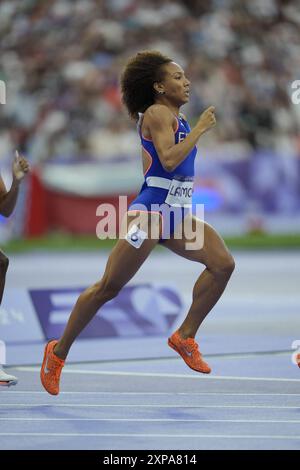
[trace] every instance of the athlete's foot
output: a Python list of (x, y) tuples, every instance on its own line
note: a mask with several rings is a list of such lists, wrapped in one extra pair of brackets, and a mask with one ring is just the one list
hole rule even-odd
[(49, 341), (45, 347), (44, 357), (40, 373), (40, 376), (42, 384), (48, 393), (55, 395), (59, 395), (59, 385), (61, 372), (64, 365), (65, 361), (61, 359), (53, 352), (54, 348), (58, 341), (54, 340)]
[(7, 374), (0, 368), (0, 385), (3, 386), (8, 386), (15, 385), (18, 383), (18, 379), (15, 376)]
[(194, 338), (189, 338), (185, 339), (180, 336), (178, 329), (168, 340), (169, 346), (177, 352), (183, 359), (190, 368), (198, 372), (209, 374), (211, 371), (211, 369), (207, 363), (203, 359), (198, 347), (198, 345)]

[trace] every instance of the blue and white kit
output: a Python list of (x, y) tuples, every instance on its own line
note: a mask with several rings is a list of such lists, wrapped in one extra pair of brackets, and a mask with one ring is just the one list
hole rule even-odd
[[(149, 165), (144, 175), (144, 182), (140, 192), (133, 202), (129, 206), (129, 211), (136, 211), (159, 212), (163, 220), (163, 228), (161, 240), (168, 239), (173, 234), (176, 227), (191, 210), (194, 175), (194, 163), (197, 151), (196, 145), (182, 162), (178, 165), (174, 171), (169, 172), (164, 169), (161, 163), (152, 140), (146, 138), (142, 135), (141, 126), (143, 115), (140, 114), (138, 129), (142, 147), (149, 158)], [(182, 141), (190, 131), (190, 127), (187, 121), (181, 115), (177, 118), (177, 128), (174, 132), (175, 145)]]

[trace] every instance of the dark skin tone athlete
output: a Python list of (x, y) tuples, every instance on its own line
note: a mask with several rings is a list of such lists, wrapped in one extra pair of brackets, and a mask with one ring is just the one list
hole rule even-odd
[[(163, 66), (165, 72), (163, 80), (154, 84), (157, 97), (154, 104), (147, 109), (143, 116), (142, 133), (147, 139), (152, 139), (161, 162), (166, 171), (173, 171), (187, 156), (198, 142), (201, 136), (215, 125), (216, 121), (214, 111), (214, 107), (210, 107), (203, 112), (195, 126), (182, 142), (174, 144), (174, 131), (177, 125), (176, 117), (179, 113), (181, 106), (188, 102), (190, 83), (181, 67), (173, 61)], [(191, 241), (185, 238), (179, 239), (171, 238), (165, 241), (163, 245), (175, 253), (187, 259), (203, 264), (206, 267), (195, 283), (193, 290), (193, 301), (186, 317), (179, 329), (180, 334), (184, 339), (190, 337), (194, 338), (202, 322), (221, 296), (234, 269), (234, 261), (222, 239), (210, 225), (189, 214), (194, 232), (204, 232), (204, 244), (199, 250), (187, 250), (187, 242)], [(60, 359), (65, 359), (73, 342), (83, 329), (90, 321), (102, 305), (116, 296), (119, 292), (133, 277), (147, 258), (159, 240), (158, 237), (145, 239), (139, 250), (132, 246), (125, 239), (119, 239), (109, 256), (105, 271), (101, 280), (84, 291), (77, 300), (63, 335), (53, 350)], [(125, 221), (128, 227), (135, 220), (135, 216), (128, 212)], [(143, 151), (143, 163), (145, 171), (149, 163), (147, 155)], [(161, 227), (160, 215), (156, 214), (156, 223)]]
[[(29, 170), (29, 165), (25, 158), (21, 156), (20, 157), (17, 151), (12, 165), (12, 171), (13, 177), (12, 186), (8, 192), (2, 179), (0, 175), (0, 214), (5, 217), (9, 217), (13, 212), (16, 205), (17, 200), (19, 191), (19, 187), (21, 182)], [(5, 254), (0, 251), (0, 306), (2, 301), (5, 284), (6, 275), (9, 263), (9, 261)]]

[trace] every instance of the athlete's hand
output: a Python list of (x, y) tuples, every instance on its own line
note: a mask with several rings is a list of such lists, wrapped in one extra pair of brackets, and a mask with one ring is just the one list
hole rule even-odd
[(201, 129), (203, 133), (215, 126), (216, 122), (216, 118), (214, 113), (215, 111), (215, 106), (211, 106), (205, 110), (201, 115), (197, 124), (197, 127), (201, 128)]
[(19, 155), (18, 151), (16, 151), (12, 167), (13, 177), (17, 182), (20, 182), (25, 176), (29, 171), (30, 167), (29, 168), (29, 164), (27, 161), (24, 157)]

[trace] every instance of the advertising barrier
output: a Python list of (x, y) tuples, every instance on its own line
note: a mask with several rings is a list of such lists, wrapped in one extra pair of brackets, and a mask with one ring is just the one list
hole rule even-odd
[[(79, 338), (85, 339), (94, 338), (118, 338), (166, 335), (172, 329), (182, 312), (183, 303), (179, 294), (174, 288), (160, 285), (146, 284), (126, 286), (118, 296), (105, 304), (81, 334)], [(51, 289), (35, 289), (27, 291), (26, 289), (7, 289), (0, 311), (0, 339), (8, 345), (41, 342), (53, 338), (58, 338), (62, 334), (72, 309), (78, 297), (85, 288), (53, 288)]]

